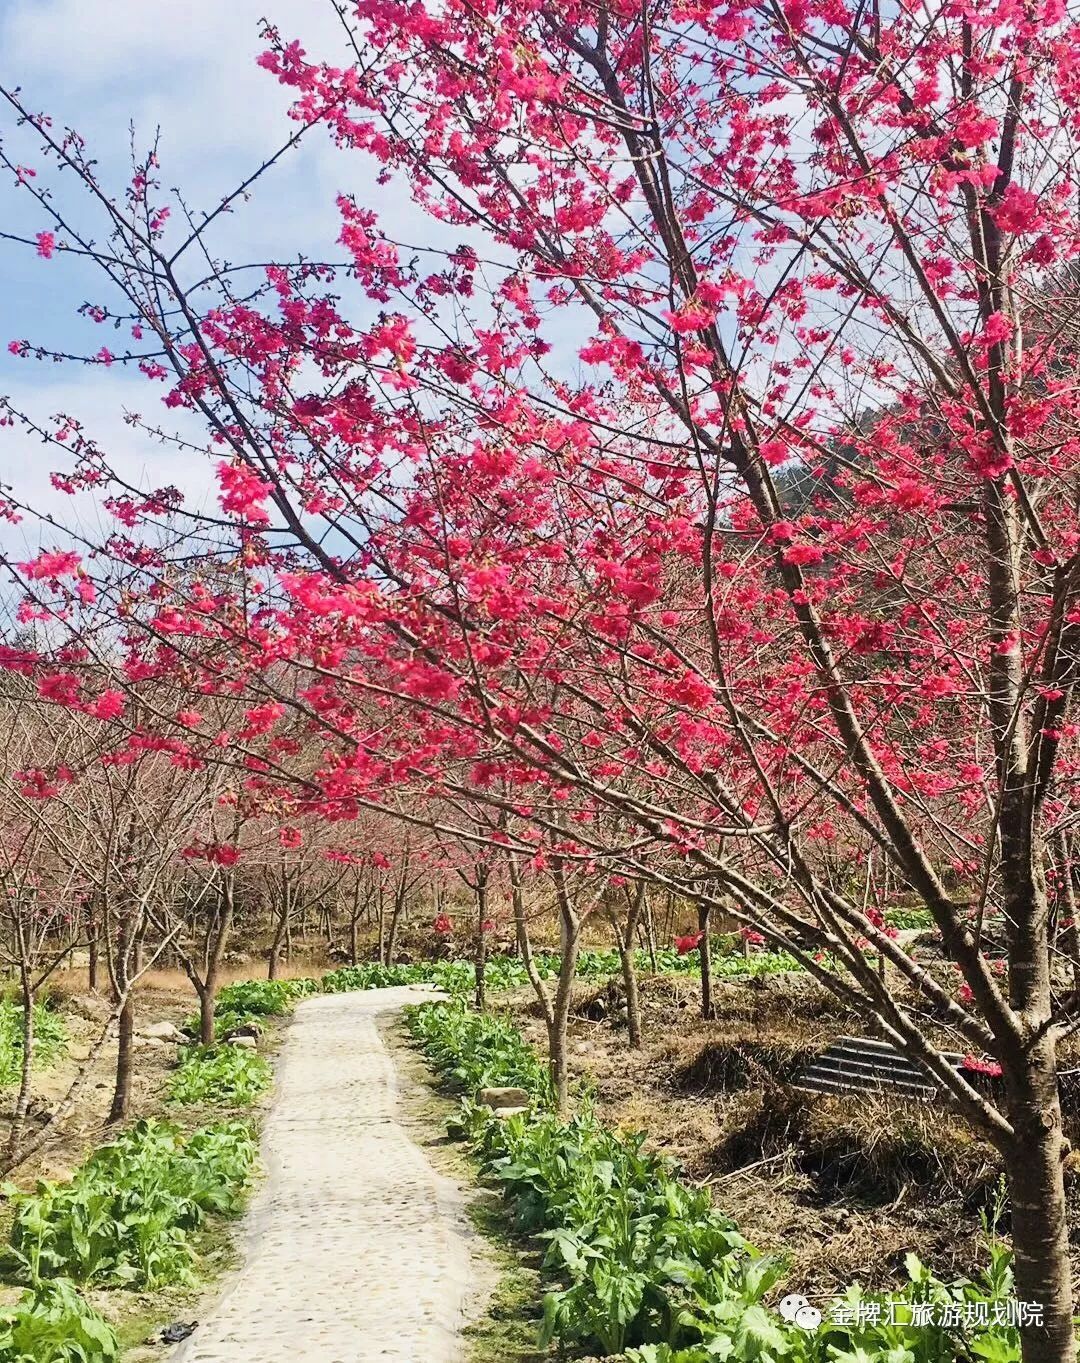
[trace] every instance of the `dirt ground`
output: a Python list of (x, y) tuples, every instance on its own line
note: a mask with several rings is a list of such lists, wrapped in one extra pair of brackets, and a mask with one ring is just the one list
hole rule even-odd
[[(780, 976), (758, 981), (720, 980), (716, 987), (718, 1017), (711, 1023), (702, 1022), (697, 981), (659, 976), (642, 980), (645, 1045), (630, 1051), (618, 1011), (619, 989), (577, 988), (570, 1041), (573, 1072), (593, 1087), (601, 1114), (614, 1124), (649, 1132), (651, 1147), (672, 1156), (692, 1179), (710, 1185), (716, 1205), (733, 1217), (751, 1244), (790, 1258), (793, 1289), (827, 1294), (857, 1280), (879, 1289), (904, 1281), (903, 1256), (912, 1249), (942, 1277), (969, 1276), (985, 1261), (983, 1221), (999, 1201), (1001, 1172), (995, 1152), (947, 1108), (906, 1099), (851, 1095), (836, 1098), (801, 1092), (790, 1081), (809, 1057), (841, 1034), (866, 1034), (865, 1024), (806, 977)], [(544, 1048), (544, 1031), (529, 993), (514, 996), (513, 1006), (534, 1043)], [(1080, 1205), (1080, 1180), (1073, 1176), (1071, 1193)]]

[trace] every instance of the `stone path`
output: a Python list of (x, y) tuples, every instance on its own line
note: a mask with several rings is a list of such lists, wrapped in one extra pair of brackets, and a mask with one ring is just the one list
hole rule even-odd
[(275, 1100), (264, 1127), (263, 1158), (268, 1174), (248, 1213), (245, 1266), (211, 1314), (171, 1358), (176, 1363), (453, 1363), (463, 1357), (459, 1341), (474, 1267), (472, 1240), (459, 1187), (435, 1171), (398, 1119), (396, 1071), (376, 1027), (376, 1015), (432, 995), (430, 990), (409, 987), (316, 997), (299, 1004), (280, 1057)]

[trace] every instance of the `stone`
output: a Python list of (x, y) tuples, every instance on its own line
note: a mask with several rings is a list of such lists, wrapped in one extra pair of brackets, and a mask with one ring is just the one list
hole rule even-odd
[(530, 1111), (529, 1106), (516, 1106), (512, 1107), (501, 1107), (493, 1110), (493, 1116), (499, 1120), (505, 1120), (519, 1115), (526, 1114)]
[(138, 1034), (142, 1039), (170, 1042), (177, 1044), (189, 1044), (189, 1039), (181, 1029), (171, 1022), (163, 1020), (148, 1024), (140, 1028)]
[(523, 1089), (514, 1087), (504, 1088), (485, 1088), (480, 1090), (477, 1096), (477, 1102), (481, 1105), (496, 1111), (507, 1108), (521, 1109), (530, 1106), (530, 1095)]
[(67, 1183), (72, 1181), (75, 1176), (73, 1170), (63, 1165), (52, 1163), (47, 1161), (41, 1165), (41, 1175), (43, 1179), (56, 1183)]
[(249, 1035), (235, 1035), (228, 1038), (226, 1044), (234, 1047), (253, 1050), (257, 1049), (257, 1044), (254, 1037)]
[(112, 1016), (113, 1005), (106, 999), (98, 995), (87, 994), (72, 996), (67, 1003), (65, 1011), (89, 1021), (104, 1023)]

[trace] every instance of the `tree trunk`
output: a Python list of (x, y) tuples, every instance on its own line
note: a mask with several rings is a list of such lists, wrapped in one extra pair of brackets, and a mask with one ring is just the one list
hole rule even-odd
[(216, 1004), (216, 972), (213, 979), (208, 979), (204, 985), (199, 988), (200, 1014), (200, 1044), (206, 1047), (213, 1046), (215, 1039)]
[(378, 892), (378, 959), (380, 964), (385, 966), (389, 963), (386, 948), (386, 899), (384, 887), (380, 885)]
[(549, 1041), (554, 1022), (554, 1007), (546, 985), (535, 965), (524, 907), (524, 898), (519, 867), (515, 858), (510, 854), (509, 859), (513, 914), (517, 947), (528, 978), (540, 1005), (549, 1036)]
[(620, 956), (626, 997), (628, 1032), (628, 1041), (631, 1048), (640, 1049), (643, 1043), (643, 1035), (641, 1019), (639, 989), (637, 973), (633, 958), (633, 947), (628, 950), (620, 950)]
[(399, 924), (405, 905), (405, 891), (402, 887), (395, 894), (394, 905), (391, 917), (388, 936), (386, 943), (386, 958), (384, 964), (389, 965), (393, 964), (396, 953), (396, 947)]
[(15, 1105), (7, 1150), (8, 1158), (14, 1158), (20, 1144), (31, 1094), (32, 1068), (35, 1041), (34, 1024), (34, 990), (30, 975), (24, 963), (21, 967), (20, 990), (23, 1010), (22, 1029), (22, 1050), (20, 1086)]
[(554, 1098), (557, 1111), (563, 1113), (567, 1109), (569, 1097), (569, 1082), (567, 1044), (568, 1023), (578, 955), (578, 935), (576, 931), (569, 935), (564, 929), (560, 969), (551, 1025), (548, 1029), (550, 1065)]
[(87, 935), (88, 953), (88, 987), (91, 992), (97, 992), (100, 976), (99, 935), (98, 923), (92, 896), (86, 904), (85, 913), (85, 922)]
[(1042, 1322), (1020, 1325), (1023, 1363), (1073, 1363), (1076, 1358), (1066, 1202), (1064, 1186), (1062, 1123), (1057, 1084), (1054, 1040), (1045, 1038), (1031, 1050), (1027, 1076), (1015, 1084), (1008, 1101), (1016, 1138), (1005, 1156), (1010, 1193), (1016, 1301), (1042, 1308)]
[(640, 993), (634, 955), (638, 925), (646, 904), (645, 885), (642, 881), (629, 901), (625, 925), (621, 926), (613, 908), (611, 918), (615, 934), (626, 998), (628, 1037), (630, 1048), (637, 1049), (641, 1047), (643, 1039), (640, 1006)]
[(286, 929), (290, 908), (287, 899), (278, 919), (269, 955), (267, 978), (271, 981), (278, 979), (280, 958), (286, 935)]
[(698, 906), (698, 926), (702, 936), (699, 949), (701, 968), (701, 1015), (704, 1020), (709, 1021), (715, 1019), (715, 1007), (713, 999), (711, 960), (710, 927), (711, 906)]
[(203, 984), (199, 991), (200, 1001), (200, 1041), (205, 1046), (213, 1046), (215, 1038), (216, 997), (220, 976), (221, 965), (235, 916), (235, 882), (233, 873), (223, 872), (219, 909), (212, 927), (212, 940), (207, 956), (207, 961)]
[(356, 915), (351, 918), (350, 925), (350, 941), (349, 952), (350, 964), (355, 967), (358, 963), (358, 923)]
[[(487, 904), (487, 892), (486, 883), (482, 879), (477, 881), (476, 892), (477, 914), (477, 927), (476, 948), (474, 962), (475, 988), (475, 1006), (477, 1011), (482, 1013), (486, 1011), (486, 980), (487, 944), (485, 928)], [(482, 877), (485, 871), (481, 868), (478, 873)]]
[(560, 867), (556, 875), (556, 883), (560, 913), (560, 968), (551, 1024), (548, 1029), (550, 1064), (554, 1099), (557, 1111), (564, 1112), (568, 1106), (569, 1086), (567, 1047), (568, 1023), (579, 950), (581, 924), (571, 905)]
[(130, 1110), (135, 1011), (133, 994), (128, 993), (119, 1016), (118, 1031), (118, 1046), (115, 1084), (112, 1104), (107, 1120), (109, 1124), (124, 1120)]
[(656, 932), (651, 903), (646, 893), (644, 904), (643, 923), (646, 949), (649, 955), (652, 971), (655, 975), (658, 972)]

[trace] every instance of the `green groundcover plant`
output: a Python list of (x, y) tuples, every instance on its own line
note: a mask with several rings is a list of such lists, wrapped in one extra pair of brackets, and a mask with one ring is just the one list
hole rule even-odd
[(112, 1327), (83, 1299), (71, 1281), (60, 1278), (40, 1282), (26, 1292), (16, 1305), (0, 1312), (0, 1363), (111, 1363), (119, 1358), (118, 1342)]
[[(471, 1013), (458, 1001), (409, 1009), (409, 1025), (432, 1065), (466, 1093), (460, 1124), (469, 1135), (485, 1175), (502, 1187), (517, 1229), (545, 1242), (544, 1270), (553, 1284), (546, 1297), (541, 1342), (626, 1356), (628, 1363), (906, 1363), (1013, 1363), (1020, 1358), (1017, 1330), (1008, 1324), (992, 1325), (994, 1309), (1012, 1301), (1011, 1253), (987, 1230), (989, 1265), (979, 1277), (944, 1283), (913, 1255), (907, 1256), (908, 1284), (888, 1298), (852, 1286), (839, 1304), (845, 1308), (813, 1330), (788, 1321), (769, 1306), (789, 1268), (784, 1257), (763, 1255), (745, 1240), (732, 1221), (714, 1208), (707, 1192), (682, 1182), (671, 1162), (645, 1151), (643, 1134), (616, 1133), (600, 1123), (587, 1098), (573, 1116), (563, 1119), (550, 1109), (546, 1074), (532, 1050), (508, 1020)], [(471, 1091), (490, 1083), (526, 1088), (534, 1100), (531, 1112), (502, 1119), (474, 1101)], [(912, 1325), (919, 1315), (936, 1323)]]
[[(12, 1000), (2, 1000), (0, 1004), (0, 1088), (9, 1087), (19, 1082), (22, 1066), (23, 1040), (23, 1007)], [(33, 1059), (36, 1068), (48, 1068), (65, 1052), (68, 1039), (67, 1029), (63, 1019), (43, 1003), (34, 1006), (34, 1036)]]
[[(319, 991), (319, 982), (313, 979), (241, 981), (227, 986), (216, 995), (215, 1032), (217, 1036), (222, 1036), (239, 1027), (260, 1023), (269, 1017), (280, 1017), (289, 1013), (298, 999)], [(186, 1021), (187, 1030), (195, 1036), (199, 1030), (199, 1019), (195, 1014)]]
[(192, 1281), (195, 1252), (193, 1236), (208, 1215), (233, 1216), (239, 1212), (256, 1163), (256, 1143), (246, 1123), (230, 1121), (210, 1125), (185, 1139), (173, 1126), (147, 1119), (93, 1154), (68, 1183), (41, 1181), (34, 1192), (21, 1192), (9, 1185), (4, 1190), (15, 1210), (7, 1266), (34, 1287), (47, 1279), (66, 1277), (83, 1284), (148, 1288)]
[(187, 1048), (182, 1052), (181, 1061), (170, 1080), (168, 1094), (170, 1101), (184, 1105), (199, 1104), (235, 1107), (249, 1106), (268, 1090), (272, 1081), (271, 1065), (256, 1052), (229, 1045), (211, 1047), (198, 1046)]

